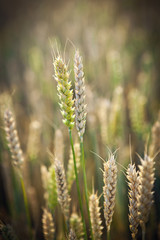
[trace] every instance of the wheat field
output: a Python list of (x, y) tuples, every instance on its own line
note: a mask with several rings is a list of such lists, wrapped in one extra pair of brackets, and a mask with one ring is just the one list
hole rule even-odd
[[(160, 153), (160, 106), (158, 95), (158, 69), (156, 69), (156, 55), (149, 43), (149, 39), (146, 31), (135, 26), (129, 22), (127, 16), (117, 17), (116, 4), (107, 1), (100, 4), (82, 1), (82, 3), (70, 1), (61, 5), (55, 5), (55, 11), (49, 10), (49, 5), (41, 6), (37, 11), (41, 20), (37, 20), (32, 27), (32, 34), (26, 39), (25, 31), (16, 44), (16, 29), (13, 23), (13, 42), (6, 42), (3, 53), (6, 58), (4, 80), (1, 84), (0, 101), (0, 231), (0, 239), (10, 240), (15, 239), (34, 239), (56, 240), (71, 239), (114, 240), (140, 239), (145, 240), (160, 239), (160, 167), (159, 163)], [(44, 13), (48, 13), (48, 19), (42, 17)], [(7, 31), (4, 36), (7, 40)], [(29, 27), (24, 25), (24, 30)]]

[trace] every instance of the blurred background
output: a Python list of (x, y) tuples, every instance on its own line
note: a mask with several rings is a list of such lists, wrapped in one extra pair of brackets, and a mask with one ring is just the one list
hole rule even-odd
[[(73, 60), (75, 47), (79, 49), (83, 57), (84, 69), (86, 82), (87, 122), (85, 137), (85, 147), (86, 165), (89, 189), (91, 193), (93, 177), (95, 188), (100, 196), (103, 187), (102, 174), (98, 168), (102, 168), (102, 161), (90, 151), (95, 152), (106, 160), (108, 150), (107, 146), (113, 150), (120, 148), (117, 153), (117, 160), (120, 164), (119, 168), (116, 207), (111, 231), (112, 239), (131, 239), (129, 230), (127, 186), (124, 170), (120, 165), (127, 167), (130, 160), (129, 149), (129, 136), (131, 136), (133, 162), (139, 165), (139, 160), (135, 153), (136, 151), (143, 157), (145, 145), (153, 155), (160, 147), (160, 117), (159, 113), (160, 107), (160, 76), (159, 72), (160, 56), (160, 21), (159, 14), (160, 10), (159, 1), (139, 0), (130, 1), (122, 0), (66, 1), (42, 0), (28, 1), (22, 0), (8, 1), (0, 0), (0, 108), (1, 112), (0, 147), (0, 219), (13, 227), (19, 239), (28, 239), (26, 224), (26, 218), (24, 212), (23, 199), (18, 180), (11, 164), (3, 126), (3, 110), (11, 104), (14, 110), (20, 142), (26, 158), (26, 174), (25, 178), (31, 213), (35, 239), (43, 239), (41, 219), (42, 209), (45, 204), (43, 182), (41, 178), (41, 166), (45, 165), (49, 170), (51, 163), (47, 151), (56, 152), (56, 132), (58, 128), (63, 134), (64, 149), (59, 149), (63, 156), (66, 172), (69, 156), (68, 133), (66, 127), (62, 123), (59, 108), (53, 66), (53, 54), (60, 52), (64, 56), (71, 70), (71, 80), (74, 81)], [(147, 227), (147, 239), (160, 239), (160, 175), (159, 154), (156, 158), (156, 176), (154, 200), (155, 200)], [(58, 206), (53, 213), (56, 225), (56, 239), (64, 239), (60, 233), (59, 220), (60, 210)], [(75, 189), (75, 184), (73, 184), (72, 195), (72, 206), (79, 211)], [(74, 141), (77, 142), (77, 134), (74, 128)], [(141, 231), (139, 230), (138, 239), (141, 239)], [(101, 206), (104, 200), (101, 196)], [(104, 229), (104, 240), (106, 232)]]

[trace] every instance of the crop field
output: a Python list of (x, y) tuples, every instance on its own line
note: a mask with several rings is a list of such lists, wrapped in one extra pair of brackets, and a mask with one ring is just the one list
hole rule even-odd
[(5, 27), (0, 42), (1, 61), (0, 98), (0, 240), (64, 240), (88, 239), (95, 240), (131, 240), (160, 240), (160, 88), (158, 34), (150, 38), (150, 26), (144, 27), (140, 26), (136, 23), (143, 17), (137, 7), (137, 17), (122, 11), (114, 1), (62, 1), (55, 3), (48, 2), (32, 5), (33, 9), (26, 10), (26, 17), (23, 12)]

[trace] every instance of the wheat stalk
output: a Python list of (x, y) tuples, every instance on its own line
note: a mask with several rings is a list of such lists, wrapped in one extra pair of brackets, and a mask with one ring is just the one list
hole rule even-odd
[[(68, 164), (67, 177), (68, 186), (68, 190), (70, 191), (74, 180), (75, 180), (74, 164), (72, 151), (70, 148), (70, 156)], [(77, 172), (79, 171), (80, 163), (80, 147), (78, 143), (76, 143), (74, 144), (75, 154), (76, 160)]]
[(110, 226), (112, 221), (112, 217), (114, 212), (115, 198), (116, 191), (117, 175), (117, 168), (114, 156), (115, 155), (111, 154), (110, 155), (107, 162), (104, 162), (104, 168), (103, 177), (104, 185), (103, 189), (104, 199), (104, 215), (107, 228), (107, 231), (110, 232)]
[(97, 196), (97, 194), (94, 194), (94, 193), (90, 195), (89, 202), (90, 210), (91, 220), (92, 226), (93, 236), (95, 240), (100, 240), (101, 238), (102, 233), (102, 229), (103, 227), (101, 226), (102, 222), (100, 218), (100, 213), (99, 200)]
[(138, 172), (137, 172), (134, 164), (129, 164), (127, 171), (127, 175), (128, 183), (129, 188), (130, 188), (128, 196), (129, 196), (129, 219), (130, 227), (129, 225), (132, 234), (132, 238), (135, 240), (136, 239), (136, 235), (138, 231), (139, 220), (138, 213), (138, 202), (139, 192), (138, 194), (139, 188), (139, 179)]
[(148, 220), (149, 215), (153, 201), (153, 187), (155, 178), (154, 177), (154, 169), (155, 171), (154, 164), (155, 164), (154, 159), (145, 154), (144, 159), (140, 158), (141, 161), (141, 165), (139, 165), (139, 190), (138, 207), (140, 224), (142, 228), (143, 237), (145, 234), (145, 225)]
[(43, 231), (44, 236), (45, 240), (53, 240), (55, 231), (53, 219), (52, 214), (45, 208), (44, 207), (42, 219)]
[(64, 168), (62, 163), (56, 159), (55, 160), (55, 174), (56, 178), (57, 190), (58, 200), (61, 206), (62, 212), (63, 212), (66, 219), (67, 221), (69, 218), (69, 208), (70, 198), (68, 192), (66, 181), (65, 175)]
[(82, 58), (79, 54), (79, 52), (77, 49), (75, 53), (74, 64), (75, 82), (75, 113), (76, 127), (80, 138), (82, 138), (85, 131), (86, 115), (85, 95), (84, 74), (83, 67)]
[(13, 165), (20, 168), (24, 161), (24, 159), (23, 154), (21, 149), (19, 140), (15, 124), (15, 121), (13, 115), (11, 111), (7, 109), (4, 113), (4, 121), (6, 136), (6, 138), (8, 142), (8, 146), (10, 150), (12, 159), (13, 161)]
[(74, 125), (74, 121), (75, 117), (74, 113), (74, 109), (73, 104), (74, 106), (73, 94), (73, 90), (69, 89), (71, 88), (71, 83), (69, 80), (69, 76), (70, 74), (68, 70), (67, 66), (63, 60), (59, 55), (54, 61), (53, 65), (54, 65), (55, 74), (55, 78), (57, 82), (57, 87), (59, 100), (60, 110), (61, 108), (61, 113), (63, 117), (63, 123), (70, 129), (72, 129)]

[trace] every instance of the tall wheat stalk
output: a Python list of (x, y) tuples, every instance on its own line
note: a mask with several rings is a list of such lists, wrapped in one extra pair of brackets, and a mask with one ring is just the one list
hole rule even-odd
[(63, 60), (59, 55), (54, 61), (53, 65), (54, 65), (55, 74), (55, 78), (57, 82), (57, 87), (59, 99), (59, 103), (62, 115), (64, 119), (63, 118), (63, 123), (68, 127), (69, 133), (70, 142), (72, 150), (73, 155), (74, 167), (76, 179), (76, 181), (78, 196), (82, 218), (85, 235), (85, 239), (87, 239), (86, 227), (84, 217), (81, 197), (80, 190), (78, 175), (76, 160), (73, 142), (72, 135), (71, 131), (74, 125), (74, 118), (75, 120), (74, 109), (73, 90), (71, 90), (71, 83), (69, 80), (69, 72), (67, 66)]
[(93, 235), (92, 230), (91, 220), (89, 206), (88, 192), (87, 181), (85, 166), (84, 152), (83, 137), (85, 131), (86, 117), (87, 111), (86, 113), (85, 94), (84, 74), (83, 67), (82, 58), (79, 54), (79, 52), (77, 49), (75, 53), (74, 63), (75, 83), (75, 114), (76, 126), (78, 133), (80, 141), (81, 158), (81, 162), (83, 173), (84, 184), (85, 190), (85, 195), (87, 208), (89, 219), (89, 221), (91, 233), (92, 240), (93, 239)]

